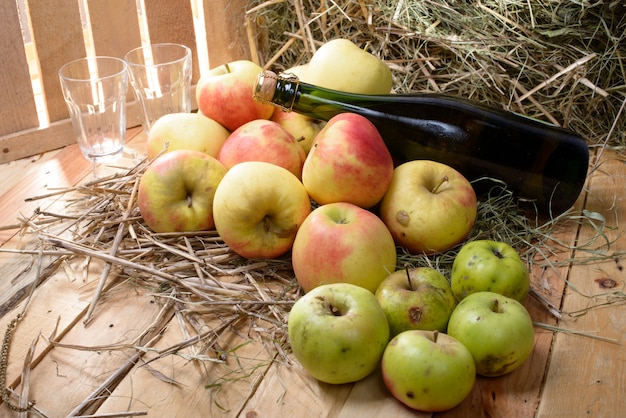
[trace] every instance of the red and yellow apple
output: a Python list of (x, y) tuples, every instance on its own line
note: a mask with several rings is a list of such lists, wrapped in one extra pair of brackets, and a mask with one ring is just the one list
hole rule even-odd
[(263, 69), (254, 62), (246, 60), (236, 60), (212, 69), (198, 81), (196, 89), (196, 98), (199, 112), (216, 121), (232, 132), (245, 123), (257, 119), (270, 119), (274, 110), (274, 106), (256, 101), (253, 97), (254, 88), (258, 75)]
[(213, 209), (213, 201), (216, 190), (227, 170), (218, 160), (198, 150), (174, 150), (161, 155), (151, 162), (141, 177), (138, 188), (137, 201), (141, 216), (149, 227), (156, 232), (176, 232), (208, 230), (214, 228)]
[(213, 205), (213, 212), (216, 230), (226, 244), (236, 253), (247, 258), (274, 258), (284, 254), (290, 250), (299, 228), (311, 211), (310, 199), (299, 179), (287, 169), (270, 163), (258, 161), (248, 161), (237, 164), (228, 170), (216, 190)]
[(351, 283), (365, 288), (374, 293), (379, 285), (396, 267), (396, 247), (391, 235), (381, 220), (373, 213), (356, 205), (345, 202), (338, 202), (317, 207), (302, 223), (294, 241), (292, 251), (292, 264), (296, 279), (305, 292), (321, 285), (332, 283)]
[(404, 163), (395, 168), (392, 181), (380, 204), (380, 215), (398, 244), (414, 254), (424, 253), (429, 254), (442, 252), (451, 248), (467, 237), (475, 222), (477, 211), (477, 198), (471, 183), (460, 173), (450, 166), (430, 160), (413, 160)]
[(302, 169), (306, 154), (295, 138), (280, 125), (270, 120), (258, 119), (246, 123), (232, 132), (223, 145), (217, 157), (228, 169), (241, 162), (248, 161), (262, 161), (274, 164), (285, 168), (295, 175), (300, 179), (302, 174)]
[(147, 156), (151, 160), (161, 153), (181, 149), (191, 149), (203, 152), (213, 157), (217, 157), (220, 149), (231, 133), (219, 123), (199, 113), (173, 113), (164, 115), (155, 121), (147, 136)]
[(382, 199), (392, 180), (394, 168), (392, 157), (376, 127), (365, 117), (352, 113), (342, 113), (331, 118), (323, 129), (317, 135), (304, 163), (302, 177), (302, 181), (311, 198), (320, 205), (337, 202), (348, 202), (364, 208), (373, 207)]

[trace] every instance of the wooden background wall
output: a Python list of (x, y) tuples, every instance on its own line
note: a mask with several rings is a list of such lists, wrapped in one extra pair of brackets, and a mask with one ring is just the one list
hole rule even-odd
[[(85, 29), (81, 20), (80, 1), (87, 5), (95, 55), (107, 55), (122, 58), (126, 52), (142, 44), (142, 34), (136, 0), (54, 0), (54, 8), (49, 1), (5, 0), (0, 7), (0, 32), (4, 41), (0, 44), (0, 155), (0, 164), (67, 145), (75, 141), (66, 106), (63, 99), (58, 78), (58, 69), (66, 62), (89, 55), (84, 38)], [(212, 68), (234, 59), (249, 59), (250, 51), (245, 25), (246, 0), (206, 0), (199, 2), (202, 8), (195, 11), (193, 0), (147, 0), (145, 4), (145, 18), (151, 43), (168, 42), (185, 44), (192, 49), (194, 66), (193, 83), (200, 77), (199, 64)], [(127, 122), (128, 127), (140, 125), (140, 118), (130, 93)], [(45, 105), (49, 122), (41, 125), (36, 100)], [(33, 83), (28, 61), (39, 63), (38, 80)], [(204, 12), (204, 30), (195, 31), (194, 16), (199, 16)], [(209, 52), (201, 64), (199, 60), (199, 46)], [(30, 31), (21, 25), (30, 19)]]

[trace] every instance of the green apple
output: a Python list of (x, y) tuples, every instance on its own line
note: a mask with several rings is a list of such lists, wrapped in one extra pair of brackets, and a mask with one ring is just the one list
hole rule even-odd
[(274, 105), (259, 102), (253, 99), (254, 86), (259, 73), (264, 69), (257, 64), (248, 60), (236, 60), (212, 69), (198, 80), (196, 88), (196, 98), (199, 112), (216, 121), (232, 132), (245, 123), (257, 119), (270, 119), (274, 110)]
[(310, 199), (299, 179), (287, 169), (270, 163), (258, 161), (248, 161), (237, 164), (228, 170), (216, 190), (213, 203), (213, 215), (217, 232), (228, 246), (236, 253), (247, 258), (274, 258), (284, 254), (291, 249), (298, 229), (311, 211)]
[(331, 118), (322, 130), (318, 133), (303, 165), (302, 182), (313, 200), (321, 205), (336, 202), (347, 202), (366, 208), (372, 207), (380, 201), (387, 190), (392, 179), (394, 169), (392, 157), (376, 127), (367, 119), (361, 115), (350, 113), (342, 113)]
[(347, 283), (335, 283), (317, 287), (296, 301), (288, 315), (288, 332), (290, 344), (296, 359), (309, 374), (319, 381), (332, 384), (340, 384), (358, 381), (369, 375), (378, 367), (381, 357), (389, 339), (389, 329), (386, 317), (373, 294), (362, 287)]
[(327, 88), (346, 92), (366, 94), (390, 94), (392, 87), (392, 74), (386, 63), (376, 56), (359, 47), (348, 39), (337, 38), (324, 43), (313, 55), (306, 70), (306, 82)]
[(456, 305), (456, 300), (446, 279), (439, 271), (429, 267), (419, 267), (410, 270), (406, 269), (396, 271), (384, 279), (377, 288), (375, 295), (386, 314), (389, 322), (391, 335), (394, 336), (403, 331), (414, 329), (425, 330), (437, 330), (445, 333), (449, 318)]
[(460, 301), (450, 317), (447, 333), (462, 342), (472, 354), (475, 360), (477, 373), (484, 376), (500, 376), (511, 372), (518, 368), (532, 353), (534, 345), (534, 329), (532, 319), (524, 306), (516, 300), (497, 293), (483, 291), (470, 294)]
[(448, 410), (460, 404), (471, 392), (476, 378), (476, 372), (474, 360), (468, 349), (457, 339), (437, 331), (417, 330), (408, 330), (397, 335), (390, 341), (383, 354), (381, 366), (384, 383), (393, 396), (410, 408), (427, 412), (435, 412)]
[(216, 189), (228, 170), (216, 159), (198, 150), (174, 150), (161, 155), (153, 160), (142, 175), (138, 186), (137, 203), (142, 217), (148, 226), (156, 232), (176, 232), (208, 230), (214, 228), (213, 207), (213, 201)]
[(219, 123), (199, 113), (175, 113), (164, 115), (155, 121), (147, 136), (147, 156), (151, 160), (163, 152), (171, 151), (179, 149), (195, 149), (216, 158), (220, 149), (231, 133)]
[(530, 279), (528, 269), (516, 250), (504, 242), (489, 240), (475, 240), (467, 243), (460, 249), (453, 262), (451, 273), (451, 287), (456, 299), (460, 300), (472, 293), (480, 291), (492, 291), (522, 302), (530, 290)]
[(460, 173), (448, 165), (429, 160), (412, 160), (397, 166), (394, 171), (391, 183), (380, 204), (380, 215), (392, 234), (397, 243), (413, 254), (430, 254), (443, 252), (463, 241), (467, 237), (473, 226), (477, 215), (477, 201), (475, 192), (470, 182)]
[(302, 174), (302, 169), (306, 154), (304, 150), (293, 136), (277, 122), (263, 119), (258, 119), (245, 123), (230, 134), (220, 150), (217, 159), (229, 169), (240, 162), (249, 161), (263, 161), (284, 167), (300, 179)]
[(382, 221), (373, 213), (356, 205), (345, 202), (338, 202), (317, 207), (304, 221), (298, 231), (292, 249), (291, 257), (293, 269), (298, 282), (305, 292), (323, 284), (342, 282), (358, 285), (374, 293), (383, 279), (396, 269), (396, 247), (392, 237)]

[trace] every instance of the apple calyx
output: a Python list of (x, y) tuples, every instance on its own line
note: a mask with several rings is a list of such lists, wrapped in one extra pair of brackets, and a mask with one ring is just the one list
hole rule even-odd
[(263, 225), (265, 233), (270, 233), (274, 234), (280, 238), (288, 238), (292, 236), (296, 233), (298, 226), (295, 224), (288, 228), (281, 228), (276, 226), (272, 221), (271, 217), (266, 215), (263, 219)]
[(500, 304), (498, 299), (493, 299), (491, 303), (491, 310), (495, 313), (503, 313), (502, 309), (501, 308), (501, 304)]
[(318, 296), (317, 299), (326, 305), (326, 307), (331, 314), (332, 315), (338, 317), (343, 315), (343, 313), (340, 309), (340, 308), (327, 301), (325, 297), (321, 296)]
[(444, 175), (441, 179), (439, 183), (435, 185), (435, 186), (431, 191), (431, 193), (436, 194), (440, 188), (445, 182), (449, 181), (449, 179), (447, 175)]

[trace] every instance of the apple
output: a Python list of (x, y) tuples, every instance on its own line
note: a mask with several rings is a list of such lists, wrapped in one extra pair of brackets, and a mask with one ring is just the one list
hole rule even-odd
[[(325, 125), (326, 121), (314, 118), (294, 112), (286, 111), (276, 108), (270, 119), (278, 123), (295, 137), (307, 154), (312, 146), (314, 138)], [(283, 73), (296, 75), (300, 81), (307, 82), (308, 63), (286, 69)]]
[(347, 202), (366, 208), (373, 207), (382, 199), (391, 182), (394, 169), (392, 157), (376, 127), (365, 117), (352, 113), (342, 113), (331, 118), (322, 130), (318, 133), (303, 165), (302, 181), (311, 198), (320, 205), (337, 202)]
[(433, 268), (427, 267), (419, 267), (411, 269), (406, 268), (392, 273), (381, 282), (376, 291), (375, 295), (386, 314), (390, 327), (391, 336), (395, 336), (401, 332), (413, 329), (446, 331), (448, 320), (456, 305), (456, 300), (451, 290), (449, 283), (442, 273)]
[(156, 232), (177, 232), (210, 230), (214, 227), (213, 208), (213, 201), (216, 190), (227, 170), (217, 159), (197, 150), (174, 150), (161, 155), (152, 161), (141, 176), (137, 193), (137, 203), (142, 217), (148, 226)]
[(358, 285), (374, 293), (379, 285), (391, 272), (395, 271), (396, 261), (396, 246), (389, 232), (381, 220), (373, 213), (356, 205), (345, 202), (338, 202), (320, 206), (314, 209), (301, 225), (294, 241), (291, 256), (293, 269), (298, 282), (306, 293), (321, 285), (340, 282)]
[(236, 253), (247, 258), (275, 258), (289, 251), (294, 241), (297, 230), (311, 211), (310, 199), (299, 179), (287, 169), (270, 163), (258, 161), (248, 161), (237, 164), (227, 171), (215, 192), (213, 204), (213, 212), (216, 230), (226, 244)]
[(448, 410), (460, 404), (470, 393), (476, 380), (476, 372), (474, 360), (469, 350), (459, 340), (438, 331), (418, 330), (407, 330), (392, 338), (385, 350), (381, 362), (381, 367), (384, 383), (393, 396), (407, 406), (413, 409), (426, 412), (436, 412)]
[(460, 301), (450, 317), (447, 333), (462, 342), (472, 354), (475, 360), (477, 374), (490, 377), (500, 376), (511, 372), (518, 368), (532, 353), (534, 345), (534, 331), (532, 319), (524, 306), (516, 300), (494, 292), (483, 291), (470, 294)]
[(300, 179), (302, 174), (302, 168), (306, 155), (303, 149), (292, 135), (279, 124), (270, 120), (258, 119), (244, 124), (231, 133), (221, 148), (217, 157), (228, 169), (241, 162), (248, 161), (263, 161), (284, 167)]
[(271, 120), (279, 124), (295, 138), (306, 154), (310, 151), (313, 142), (316, 136), (326, 124), (326, 121), (315, 119), (299, 113), (281, 110), (277, 108), (272, 115)]
[(216, 158), (220, 149), (231, 133), (219, 123), (199, 113), (186, 113), (182, 112), (163, 115), (155, 121), (147, 136), (147, 156), (151, 160), (163, 152), (181, 149), (195, 149)]
[(397, 243), (413, 254), (432, 254), (446, 251), (465, 239), (471, 230), (475, 221), (477, 212), (477, 198), (471, 183), (460, 173), (450, 166), (430, 160), (412, 160), (395, 167), (392, 181), (380, 204), (380, 215)]
[(530, 277), (528, 269), (516, 250), (506, 243), (492, 240), (474, 240), (463, 245), (455, 257), (451, 271), (451, 287), (456, 299), (460, 300), (472, 293), (480, 291), (492, 291), (517, 300), (522, 303), (530, 289)]
[(389, 329), (385, 315), (373, 294), (362, 287), (347, 283), (335, 283), (318, 287), (303, 296), (295, 302), (288, 316), (288, 335), (293, 354), (305, 370), (316, 379), (322, 382), (332, 384), (342, 384), (358, 381), (369, 375), (378, 367), (381, 357), (389, 339)]
[(392, 75), (388, 66), (378, 57), (360, 48), (354, 43), (347, 39), (337, 38), (324, 43), (313, 55), (306, 70), (306, 82), (326, 88), (352, 93), (369, 94), (390, 94), (392, 87)]
[(196, 88), (196, 98), (199, 112), (216, 121), (232, 132), (245, 123), (257, 119), (270, 119), (274, 110), (274, 105), (259, 102), (253, 99), (254, 86), (258, 75), (263, 69), (257, 64), (248, 60), (236, 60), (212, 69), (198, 80)]

